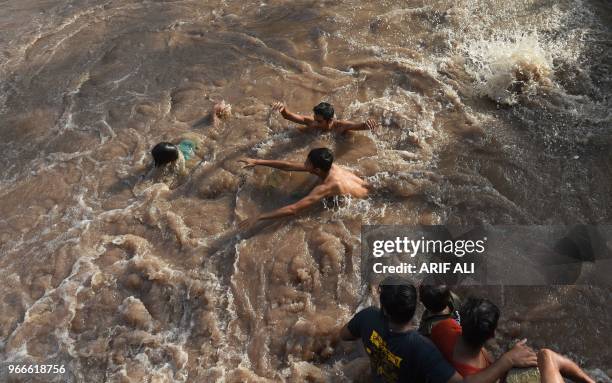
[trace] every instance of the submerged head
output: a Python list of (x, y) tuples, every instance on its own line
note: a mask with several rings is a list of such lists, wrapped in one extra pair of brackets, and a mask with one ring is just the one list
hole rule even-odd
[(465, 302), (460, 311), (462, 334), (463, 340), (468, 344), (474, 347), (482, 347), (486, 341), (494, 337), (500, 314), (498, 307), (490, 301), (486, 299), (472, 297)]
[(333, 120), (335, 113), (332, 105), (325, 102), (321, 102), (313, 108), (314, 119), (320, 126), (328, 128)]
[(450, 289), (445, 285), (436, 285), (425, 282), (419, 286), (419, 299), (426, 309), (433, 313), (438, 313), (446, 309), (449, 305), (451, 297)]
[(154, 159), (155, 167), (159, 167), (171, 162), (176, 161), (179, 156), (179, 150), (177, 146), (171, 143), (167, 142), (161, 142), (156, 145), (152, 149), (151, 153)]
[(305, 166), (310, 169), (317, 170), (327, 173), (331, 169), (334, 159), (332, 152), (326, 148), (318, 148), (310, 151), (305, 162)]
[(380, 283), (379, 287), (381, 308), (390, 321), (395, 324), (404, 325), (409, 323), (413, 317), (416, 309), (417, 299), (417, 290), (410, 282), (400, 277), (387, 277)]

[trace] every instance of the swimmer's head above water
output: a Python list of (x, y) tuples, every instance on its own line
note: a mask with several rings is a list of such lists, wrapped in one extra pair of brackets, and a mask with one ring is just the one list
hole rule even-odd
[(154, 146), (151, 152), (154, 160), (155, 167), (160, 167), (177, 160), (179, 157), (179, 150), (177, 146), (171, 143), (167, 142), (160, 142)]
[(313, 108), (313, 117), (318, 126), (324, 129), (329, 129), (333, 121), (335, 113), (334, 109), (332, 105), (326, 102), (321, 102)]
[(327, 173), (331, 169), (334, 159), (332, 152), (326, 148), (317, 148), (310, 151), (304, 164), (305, 167), (309, 170), (320, 173)]

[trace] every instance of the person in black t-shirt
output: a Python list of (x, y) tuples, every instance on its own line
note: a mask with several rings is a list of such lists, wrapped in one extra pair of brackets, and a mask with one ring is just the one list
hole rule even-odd
[(499, 379), (512, 367), (528, 367), (537, 365), (537, 358), (533, 350), (520, 343), (501, 357), (496, 363), (477, 374), (462, 378), (446, 360), (432, 342), (418, 333), (411, 323), (417, 305), (417, 290), (409, 281), (398, 277), (388, 277), (379, 285), (381, 309), (370, 307), (359, 312), (341, 329), (340, 338), (347, 341), (361, 339), (371, 362), (372, 381), (378, 383), (410, 383), (414, 382), (441, 383), (458, 383), (464, 381), (470, 383), (492, 383)]

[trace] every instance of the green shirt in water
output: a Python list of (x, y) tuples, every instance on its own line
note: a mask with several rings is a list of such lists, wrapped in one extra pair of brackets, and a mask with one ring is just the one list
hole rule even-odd
[(192, 155), (194, 154), (196, 145), (193, 141), (185, 139), (186, 140), (183, 140), (179, 143), (178, 148), (182, 153), (185, 159), (185, 160), (189, 160)]

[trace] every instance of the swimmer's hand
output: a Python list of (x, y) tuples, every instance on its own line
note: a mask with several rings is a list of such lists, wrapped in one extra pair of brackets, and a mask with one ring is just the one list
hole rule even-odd
[(240, 231), (246, 231), (252, 228), (259, 221), (259, 217), (251, 217), (241, 221), (238, 225), (238, 227)]
[(281, 113), (282, 114), (285, 109), (285, 104), (282, 102), (274, 102), (271, 107), (272, 111)]
[(214, 116), (220, 119), (228, 119), (231, 115), (231, 106), (230, 104), (226, 104), (224, 100), (220, 102), (215, 104), (213, 108)]
[(513, 348), (504, 354), (503, 354), (502, 358), (506, 358), (512, 365), (514, 367), (521, 368), (532, 367), (537, 366), (537, 356), (533, 349), (532, 349), (526, 345), (526, 338), (517, 343)]
[(283, 102), (274, 102), (271, 107), (271, 112), (279, 112), (282, 116), (285, 119), (301, 125), (307, 125), (311, 124), (314, 120), (310, 117), (306, 117), (289, 111), (286, 106)]
[(366, 128), (373, 132), (377, 131), (379, 125), (377, 121), (373, 119), (367, 119), (365, 123)]
[(250, 168), (254, 167), (258, 165), (257, 159), (245, 158), (243, 158), (238, 161), (239, 162), (246, 164), (242, 167), (245, 168)]

